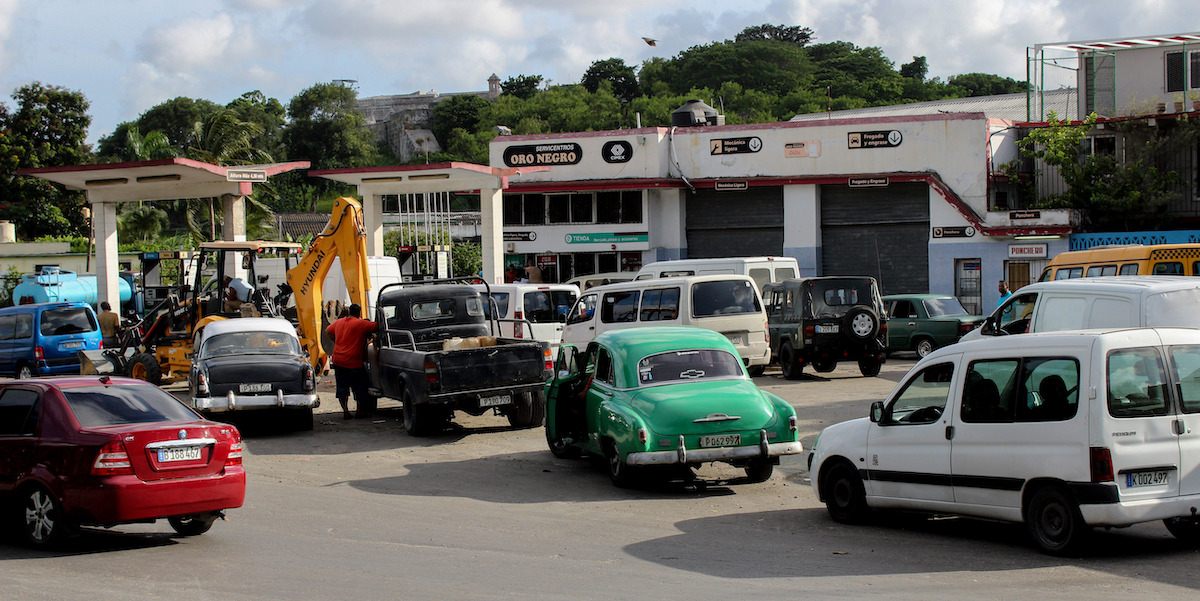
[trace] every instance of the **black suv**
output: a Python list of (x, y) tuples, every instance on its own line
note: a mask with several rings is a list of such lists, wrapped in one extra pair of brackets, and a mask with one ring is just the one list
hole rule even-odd
[(857, 361), (863, 376), (877, 376), (884, 361), (886, 344), (886, 321), (876, 279), (865, 276), (831, 276), (791, 279), (764, 286), (764, 299), (767, 304), (769, 337), (773, 360), (779, 363), (786, 379), (799, 378), (804, 365), (811, 364), (816, 371), (824, 373), (833, 371), (839, 361)]

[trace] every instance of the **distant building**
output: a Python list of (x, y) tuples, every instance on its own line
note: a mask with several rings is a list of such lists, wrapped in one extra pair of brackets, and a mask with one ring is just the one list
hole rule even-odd
[(500, 94), (500, 79), (495, 73), (488, 78), (488, 89), (484, 91), (441, 93), (432, 90), (400, 95), (366, 97), (358, 99), (358, 107), (364, 114), (368, 126), (378, 139), (386, 142), (393, 153), (402, 163), (424, 154), (440, 152), (442, 148), (432, 133), (432, 109), (438, 102), (453, 96), (473, 95), (494, 101)]

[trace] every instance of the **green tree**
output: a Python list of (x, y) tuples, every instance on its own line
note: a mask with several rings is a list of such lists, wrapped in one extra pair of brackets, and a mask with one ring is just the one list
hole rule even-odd
[(949, 77), (948, 84), (964, 89), (962, 96), (969, 97), (994, 95), (1025, 92), (1027, 88), (1026, 83), (1009, 78), (996, 75), (980, 73), (969, 73)]
[(261, 91), (255, 90), (244, 94), (227, 104), (226, 108), (242, 121), (256, 124), (262, 127), (262, 132), (252, 139), (253, 145), (277, 159), (282, 159), (285, 155), (282, 138), (284, 126), (286, 122), (286, 109), (278, 99), (265, 96)]
[(118, 233), (118, 239), (128, 242), (136, 239), (145, 242), (156, 239), (168, 223), (167, 212), (148, 203), (140, 203), (130, 208), (123, 209), (117, 219)]
[(589, 92), (595, 93), (598, 89), (601, 82), (606, 81), (610, 83), (614, 94), (622, 103), (627, 103), (639, 95), (639, 89), (638, 80), (633, 67), (626, 65), (621, 58), (610, 58), (609, 59), (593, 62), (583, 76), (581, 83)]
[(537, 92), (543, 80), (542, 75), (519, 75), (515, 77), (510, 77), (499, 85), (501, 85), (502, 94), (524, 99), (532, 98)]
[(149, 132), (144, 136), (140, 135), (140, 130), (136, 125), (132, 125), (126, 129), (124, 150), (127, 154), (122, 158), (127, 161), (141, 161), (170, 158), (178, 156), (178, 151), (163, 132), (157, 130)]
[(927, 76), (928, 70), (928, 65), (926, 57), (922, 56), (913, 56), (913, 62), (901, 65), (899, 72), (902, 77), (923, 82)]
[(451, 96), (439, 102), (432, 107), (432, 131), (441, 144), (443, 148), (448, 148), (452, 132), (458, 128), (472, 133), (477, 130), (480, 118), (480, 113), (490, 104), (487, 100), (472, 94)]
[(43, 179), (17, 176), (16, 171), (23, 168), (58, 167), (81, 164), (89, 161), (90, 153), (84, 139), (91, 119), (87, 113), (90, 104), (82, 93), (57, 86), (50, 86), (35, 82), (15, 90), (16, 109), (10, 113), (7, 107), (0, 103), (0, 218), (13, 220), (22, 238), (30, 239), (43, 235), (83, 234), (88, 230), (84, 215), (85, 199), (81, 193), (67, 191)]
[(795, 44), (802, 47), (807, 45), (813, 40), (814, 32), (808, 27), (764, 24), (756, 26), (747, 27), (737, 34), (735, 41), (739, 42), (750, 41), (775, 40)]
[(902, 77), (878, 47), (860, 48), (851, 43), (839, 41), (811, 46), (807, 49), (815, 68), (812, 84), (819, 89), (828, 88), (831, 97), (847, 97), (863, 99), (866, 106), (887, 104), (900, 100), (903, 89)]
[(643, 89), (654, 89), (655, 81), (664, 81), (672, 94), (682, 94), (694, 88), (717, 89), (726, 82), (738, 83), (745, 89), (752, 89), (778, 96), (812, 84), (812, 66), (804, 48), (795, 44), (773, 40), (756, 40), (740, 42), (721, 42), (690, 48), (663, 64), (643, 65), (643, 76), (649, 68), (649, 75), (642, 80)]
[(136, 123), (141, 132), (161, 131), (182, 150), (197, 143), (192, 137), (195, 133), (195, 123), (205, 121), (212, 115), (222, 110), (221, 106), (209, 100), (178, 97), (150, 108), (139, 117)]

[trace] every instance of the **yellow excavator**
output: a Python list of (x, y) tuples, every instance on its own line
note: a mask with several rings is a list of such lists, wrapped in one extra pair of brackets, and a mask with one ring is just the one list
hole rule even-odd
[(361, 204), (352, 198), (340, 197), (335, 200), (330, 220), (323, 231), (315, 237), (296, 267), (287, 270), (287, 282), (294, 296), (298, 319), (297, 328), (298, 334), (314, 368), (320, 373), (326, 369), (327, 354), (322, 346), (324, 303), (323, 284), (334, 258), (339, 258), (342, 273), (351, 302), (358, 304), (366, 311), (368, 304), (367, 291), (370, 285), (366, 246), (366, 235)]

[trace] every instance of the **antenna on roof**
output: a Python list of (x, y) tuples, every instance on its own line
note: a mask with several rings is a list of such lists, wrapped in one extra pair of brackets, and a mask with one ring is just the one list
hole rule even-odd
[(334, 79), (333, 82), (334, 83), (342, 85), (343, 87), (347, 87), (354, 88), (359, 81), (355, 79)]

